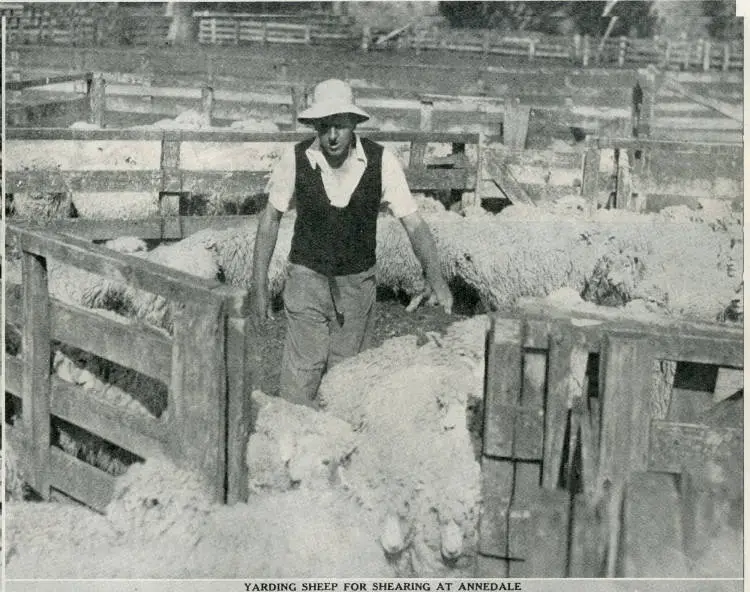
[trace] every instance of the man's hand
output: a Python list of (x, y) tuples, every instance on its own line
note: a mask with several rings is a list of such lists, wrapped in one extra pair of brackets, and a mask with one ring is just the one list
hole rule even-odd
[(453, 305), (453, 296), (445, 282), (440, 282), (443, 284), (437, 290), (428, 285), (421, 293), (412, 298), (409, 304), (406, 308), (406, 312), (413, 312), (422, 304), (430, 306), (441, 305), (447, 314), (451, 314)]

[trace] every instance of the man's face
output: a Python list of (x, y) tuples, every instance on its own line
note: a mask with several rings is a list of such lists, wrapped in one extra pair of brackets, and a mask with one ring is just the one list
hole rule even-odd
[(321, 119), (316, 122), (315, 127), (319, 140), (322, 151), (332, 166), (338, 166), (345, 160), (348, 155), (349, 149), (352, 144), (354, 129), (356, 126), (356, 119), (350, 114), (337, 114)]

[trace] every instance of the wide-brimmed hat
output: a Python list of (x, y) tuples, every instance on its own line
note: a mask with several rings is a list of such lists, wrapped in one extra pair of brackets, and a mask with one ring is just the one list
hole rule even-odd
[(312, 104), (298, 115), (298, 121), (305, 124), (312, 124), (319, 119), (338, 114), (351, 114), (357, 117), (359, 123), (371, 118), (366, 112), (354, 104), (353, 92), (349, 84), (339, 79), (328, 79), (316, 85), (313, 93)]

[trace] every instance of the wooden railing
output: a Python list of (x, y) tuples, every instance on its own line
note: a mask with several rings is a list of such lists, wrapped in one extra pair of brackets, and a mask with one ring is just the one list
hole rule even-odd
[[(6, 391), (21, 399), (20, 420), (6, 427), (6, 434), (18, 454), (22, 472), (31, 487), (45, 499), (53, 487), (101, 511), (113, 495), (114, 477), (52, 445), (51, 426), (53, 417), (69, 422), (144, 459), (163, 452), (179, 465), (196, 471), (204, 477), (216, 502), (231, 502), (247, 499), (247, 476), (244, 455), (250, 422), (248, 406), (251, 372), (247, 359), (248, 317), (247, 293), (213, 281), (203, 280), (147, 261), (115, 252), (76, 238), (13, 222), (6, 226), (6, 236), (22, 254), (23, 285), (6, 285), (6, 321), (21, 327), (22, 348), (19, 356), (6, 355)], [(174, 329), (171, 337), (139, 325), (51, 299), (48, 287), (49, 258), (167, 298), (173, 307)], [(65, 382), (51, 372), (52, 341), (64, 342), (159, 381), (168, 386), (167, 408), (159, 418), (131, 412), (82, 387)]]
[[(79, 192), (142, 192), (157, 195), (218, 194), (228, 202), (264, 194), (270, 171), (270, 160), (259, 168), (247, 158), (247, 150), (300, 141), (310, 137), (310, 132), (254, 133), (230, 131), (123, 130), (32, 129), (7, 129), (6, 144), (6, 189), (8, 193), (62, 193), (71, 199)], [(476, 190), (478, 170), (466, 157), (466, 147), (480, 143), (479, 134), (427, 132), (375, 132), (361, 134), (379, 142), (410, 142), (409, 166), (405, 168), (407, 180), (412, 191), (454, 191), (459, 194)], [(136, 233), (131, 222), (122, 222), (139, 236), (156, 233), (156, 238), (173, 237), (182, 228), (176, 217), (165, 226), (164, 220), (149, 220)], [(450, 143), (454, 149), (452, 155), (430, 161), (424, 157), (428, 143)], [(103, 161), (97, 147), (113, 155)], [(35, 164), (40, 158), (47, 163), (41, 168)], [(56, 147), (50, 159), (52, 145)], [(126, 157), (137, 153), (137, 158)]]
[(411, 49), (418, 53), (423, 51), (438, 50), (446, 52), (463, 52), (491, 56), (505, 56), (525, 59), (531, 62), (562, 61), (586, 67), (592, 66), (603, 67), (642, 67), (653, 64), (666, 69), (699, 70), (743, 70), (743, 45), (741, 41), (719, 42), (708, 39), (686, 40), (673, 40), (665, 38), (633, 39), (626, 37), (608, 38), (603, 41), (594, 37), (576, 35), (568, 37), (535, 34), (510, 36), (494, 30), (460, 29), (437, 29), (413, 32), (409, 31), (384, 43), (380, 43), (366, 26), (363, 31), (362, 48), (366, 50)]
[(353, 32), (350, 26), (337, 19), (296, 16), (291, 23), (289, 18), (257, 18), (261, 15), (234, 13), (217, 13), (205, 11), (192, 13), (198, 21), (198, 42), (202, 44), (225, 45), (235, 45), (249, 42), (295, 44), (351, 43), (358, 39), (358, 34)]
[[(740, 375), (744, 362), (742, 328), (661, 319), (650, 323), (628, 318), (617, 310), (580, 313), (533, 300), (521, 303), (515, 315), (495, 315), (488, 339), (482, 464), (484, 505), (480, 524), (479, 577), (688, 577), (685, 558), (693, 559), (691, 543), (702, 534), (695, 531), (698, 515), (685, 485), (679, 496), (670, 472), (710, 480), (707, 471), (724, 476), (723, 490), (734, 500), (742, 500), (742, 429), (704, 424), (696, 416), (676, 418), (681, 396), (687, 396), (674, 386), (674, 363), (698, 363), (719, 367), (718, 372)], [(667, 526), (652, 539), (641, 537), (649, 522)], [(670, 361), (672, 373), (662, 373), (662, 361)], [(658, 560), (675, 552), (675, 562)]]

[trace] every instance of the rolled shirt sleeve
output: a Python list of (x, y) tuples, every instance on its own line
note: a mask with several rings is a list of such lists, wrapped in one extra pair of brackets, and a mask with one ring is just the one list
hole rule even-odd
[(382, 201), (386, 203), (394, 216), (400, 218), (411, 214), (417, 211), (417, 204), (410, 191), (403, 168), (395, 155), (384, 148), (382, 158), (382, 169), (381, 173), (382, 177)]
[(285, 212), (289, 210), (294, 191), (296, 168), (294, 146), (288, 148), (283, 152), (280, 160), (273, 169), (265, 190), (268, 194), (268, 200), (278, 211)]

